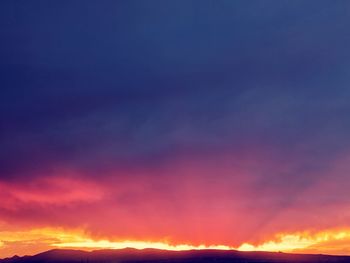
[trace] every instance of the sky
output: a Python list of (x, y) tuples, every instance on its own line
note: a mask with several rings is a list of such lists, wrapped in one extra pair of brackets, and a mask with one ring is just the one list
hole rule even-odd
[(350, 2), (346, 0), (275, 0), (253, 1), (207, 0), (151, 1), (121, 0), (48, 1), (2, 0), (0, 6), (0, 257), (31, 254), (57, 247), (93, 249), (97, 248), (150, 247), (173, 249), (202, 248), (283, 251), (310, 253), (350, 254), (350, 30)]

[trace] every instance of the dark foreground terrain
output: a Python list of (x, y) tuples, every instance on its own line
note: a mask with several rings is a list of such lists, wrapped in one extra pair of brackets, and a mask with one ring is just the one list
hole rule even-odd
[(152, 249), (137, 250), (135, 249), (108, 250), (99, 250), (91, 252), (87, 252), (78, 250), (60, 250), (56, 249), (32, 256), (17, 257), (17, 256), (0, 260), (0, 263), (61, 263), (68, 262), (75, 263), (103, 263), (126, 262), (148, 263), (152, 262), (161, 263), (197, 263), (214, 262), (218, 263), (233, 262), (258, 262), (262, 263), (277, 262), (281, 263), (286, 262), (310, 263), (323, 262), (350, 262), (350, 257), (344, 256), (312, 255), (259, 252), (245, 252), (233, 251), (211, 250), (172, 251), (167, 251)]

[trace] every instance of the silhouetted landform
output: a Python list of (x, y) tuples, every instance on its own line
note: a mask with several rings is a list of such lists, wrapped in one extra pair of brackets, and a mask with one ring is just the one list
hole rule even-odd
[(321, 255), (299, 254), (276, 253), (270, 252), (249, 252), (214, 250), (201, 250), (179, 251), (168, 251), (153, 249), (148, 249), (140, 250), (128, 248), (117, 250), (98, 250), (90, 252), (75, 250), (63, 250), (55, 249), (32, 256), (17, 257), (17, 256), (0, 260), (0, 263), (120, 263), (184, 263), (204, 263), (208, 262), (223, 263), (229, 262), (254, 263), (272, 263), (296, 262), (300, 263), (333, 262), (350, 262), (350, 256), (337, 256)]

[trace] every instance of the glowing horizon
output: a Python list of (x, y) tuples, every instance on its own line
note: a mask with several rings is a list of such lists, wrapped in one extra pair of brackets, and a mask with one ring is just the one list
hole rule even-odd
[(346, 254), (336, 250), (336, 247), (327, 246), (327, 244), (337, 241), (345, 241), (350, 245), (350, 229), (340, 229), (326, 230), (313, 233), (307, 231), (296, 233), (292, 233), (276, 234), (273, 239), (268, 239), (260, 243), (254, 244), (244, 243), (238, 246), (220, 245), (208, 245), (202, 244), (198, 245), (182, 244), (166, 241), (147, 241), (125, 240), (118, 241), (105, 239), (100, 239), (89, 237), (84, 231), (78, 230), (70, 232), (59, 229), (44, 228), (18, 232), (0, 232), (0, 258), (11, 257), (12, 248), (7, 244), (11, 242), (16, 242), (25, 244), (38, 242), (46, 245), (46, 249), (37, 250), (34, 254), (27, 250), (17, 254), (20, 256), (36, 254), (51, 249), (57, 248), (64, 249), (76, 249), (90, 251), (101, 249), (122, 249), (126, 248), (143, 249), (155, 249), (176, 251), (197, 250), (209, 249), (222, 250), (255, 251), (317, 254), (321, 253), (320, 248), (324, 251), (328, 251), (330, 255), (350, 255), (349, 250)]

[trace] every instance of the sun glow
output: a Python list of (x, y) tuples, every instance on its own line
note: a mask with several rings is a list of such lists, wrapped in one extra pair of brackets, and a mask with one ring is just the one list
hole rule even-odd
[(152, 248), (166, 250), (173, 250), (212, 249), (227, 250), (234, 249), (242, 251), (271, 251), (319, 253), (318, 247), (335, 254), (348, 254), (348, 251), (340, 250), (333, 246), (340, 242), (350, 245), (350, 229), (336, 230), (331, 230), (313, 233), (306, 231), (298, 233), (292, 233), (278, 234), (264, 242), (260, 244), (256, 244), (244, 243), (237, 247), (225, 245), (207, 245), (175, 244), (165, 241), (145, 241), (102, 239), (94, 238), (83, 230), (70, 230), (46, 228), (23, 231), (0, 231), (0, 258), (8, 256), (12, 256), (15, 250), (18, 255), (33, 254), (46, 250), (54, 248), (67, 248), (88, 250), (103, 249), (120, 249), (129, 247), (139, 249)]
[(323, 231), (315, 233), (311, 233), (307, 231), (299, 233), (293, 234), (277, 234), (274, 239), (257, 245), (253, 245), (248, 243), (243, 243), (240, 247), (236, 248), (241, 251), (273, 251), (296, 252), (301, 252), (305, 251), (312, 252), (312, 249), (323, 244), (331, 243), (335, 243), (337, 241), (347, 241), (350, 246), (350, 229), (345, 230), (333, 230)]
[(99, 248), (120, 249), (129, 247), (139, 249), (152, 248), (166, 250), (172, 250), (176, 251), (198, 249), (215, 249), (226, 250), (235, 249), (232, 247), (221, 245), (214, 245), (210, 246), (202, 245), (196, 246), (185, 244), (173, 245), (163, 242), (126, 241), (115, 242), (106, 240), (102, 240), (96, 241), (90, 239), (80, 242), (65, 243), (57, 244), (53, 244), (53, 246), (64, 248), (92, 248), (94, 249)]

